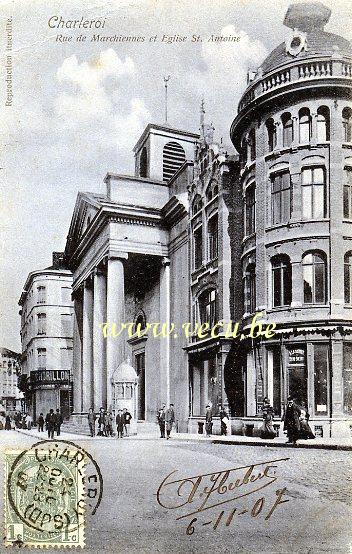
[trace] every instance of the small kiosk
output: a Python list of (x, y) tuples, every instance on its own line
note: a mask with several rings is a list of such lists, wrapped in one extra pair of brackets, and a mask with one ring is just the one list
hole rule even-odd
[(133, 435), (137, 434), (137, 389), (138, 378), (135, 369), (130, 364), (130, 359), (125, 362), (122, 362), (113, 373), (112, 379), (113, 403), (114, 427), (117, 413), (119, 409), (123, 410), (125, 407), (132, 416), (132, 419), (130, 424), (129, 433)]

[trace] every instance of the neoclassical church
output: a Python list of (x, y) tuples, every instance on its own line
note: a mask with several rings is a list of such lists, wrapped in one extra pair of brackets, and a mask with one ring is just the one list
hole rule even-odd
[[(260, 426), (263, 397), (267, 396), (273, 404), (278, 424), (289, 394), (309, 410), (313, 429), (318, 436), (350, 436), (352, 430), (352, 122), (351, 99), (352, 54), (350, 42), (324, 30), (331, 11), (320, 3), (291, 4), (283, 22), (288, 28), (286, 40), (272, 51), (255, 73), (251, 71), (229, 134), (239, 155), (229, 155), (214, 139), (214, 127), (205, 123), (203, 106), (199, 135), (162, 125), (148, 125), (134, 148), (135, 175), (106, 174), (106, 194), (79, 193), (68, 236), (65, 254), (69, 268), (73, 271), (74, 327), (74, 416), (78, 421), (89, 409), (133, 407), (135, 420), (154, 421), (160, 404), (174, 402), (178, 430), (195, 432), (209, 401), (216, 416), (220, 404), (231, 412), (233, 433)], [(277, 324), (275, 338), (237, 341), (222, 333), (185, 336), (181, 325), (239, 321), (244, 332), (256, 312), (261, 312), (263, 320)], [(146, 331), (140, 336), (129, 337), (127, 333), (112, 333), (105, 338), (100, 330), (102, 324), (127, 322)], [(155, 338), (147, 326), (149, 321), (175, 325), (176, 332), (165, 338)]]
[[(229, 347), (228, 341), (199, 339), (185, 336), (182, 325), (199, 321), (215, 322), (220, 318), (230, 319), (229, 300), (231, 265), (227, 252), (230, 247), (227, 229), (231, 202), (229, 194), (231, 167), (234, 163), (213, 140), (213, 128), (205, 125), (203, 109), (200, 135), (162, 125), (149, 124), (135, 146), (135, 175), (106, 174), (106, 195), (79, 193), (68, 236), (65, 254), (69, 266), (73, 272), (74, 328), (73, 376), (74, 404), (73, 418), (77, 420), (92, 407), (97, 411), (101, 407), (115, 411), (120, 408), (133, 407), (135, 420), (155, 421), (157, 411), (163, 403), (175, 403), (178, 430), (188, 430), (191, 419), (204, 415), (206, 404), (210, 398), (215, 405), (227, 402), (224, 391), (223, 368)], [(125, 322), (145, 330), (148, 323), (174, 324), (176, 331), (170, 336), (155, 338), (150, 330), (131, 338), (127, 332), (104, 337), (101, 326), (103, 322), (118, 325)], [(129, 370), (129, 379), (124, 375), (128, 366), (135, 370), (135, 381)]]

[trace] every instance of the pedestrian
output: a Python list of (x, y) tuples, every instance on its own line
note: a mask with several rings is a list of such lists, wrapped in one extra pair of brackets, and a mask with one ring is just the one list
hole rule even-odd
[(227, 435), (227, 428), (229, 424), (229, 418), (227, 413), (225, 409), (220, 405), (219, 406), (219, 415), (221, 426), (221, 435)]
[(124, 420), (123, 416), (122, 411), (123, 410), (119, 409), (117, 414), (116, 417), (117, 436), (117, 438), (122, 438), (123, 436), (123, 430)]
[(101, 407), (99, 412), (98, 419), (98, 436), (106, 436), (105, 429), (105, 412), (103, 408), (104, 407)]
[(27, 414), (25, 413), (23, 413), (21, 420), (21, 428), (23, 429), (27, 429), (26, 420)]
[(273, 408), (270, 403), (269, 399), (266, 396), (263, 400), (263, 405), (262, 409), (263, 417), (263, 423), (260, 429), (260, 437), (263, 439), (273, 439), (276, 437), (276, 433), (273, 427), (273, 418), (274, 412)]
[(49, 413), (47, 413), (45, 420), (48, 433), (48, 438), (53, 440), (54, 436), (54, 432), (56, 427), (56, 416), (53, 409), (50, 409)]
[(126, 436), (129, 436), (130, 420), (131, 422), (132, 416), (129, 411), (125, 408), (123, 409), (124, 427), (124, 432)]
[(57, 436), (60, 436), (61, 432), (61, 426), (63, 422), (63, 418), (61, 413), (60, 410), (61, 409), (56, 409), (56, 428)]
[(30, 414), (27, 414), (26, 419), (26, 426), (28, 430), (31, 430), (33, 422), (32, 418)]
[(112, 416), (111, 411), (107, 411), (105, 414), (105, 432), (106, 436), (112, 436), (113, 434), (113, 429), (112, 424), (113, 420)]
[(175, 419), (174, 406), (171, 402), (168, 409), (165, 412), (165, 423), (166, 435), (167, 441), (170, 437), (171, 432)]
[(209, 403), (206, 407), (205, 421), (205, 425), (206, 437), (210, 437), (212, 433), (212, 409)]
[(299, 418), (300, 422), (300, 433), (299, 438), (302, 439), (314, 439), (315, 437), (314, 433), (313, 433), (309, 424), (309, 421), (310, 415), (308, 411), (308, 407), (306, 405), (302, 410), (301, 408), (301, 413)]
[(88, 417), (88, 421), (90, 432), (91, 437), (94, 437), (95, 435), (95, 422), (96, 416), (92, 407), (89, 410)]
[(289, 396), (284, 414), (282, 418), (284, 422), (284, 429), (287, 433), (287, 443), (291, 443), (295, 446), (300, 433), (300, 419), (299, 421), (301, 411), (298, 405), (295, 403), (293, 397)]
[(4, 430), (6, 422), (6, 419), (5, 412), (1, 412), (0, 415), (0, 430)]
[(5, 430), (11, 430), (11, 419), (10, 415), (6, 415), (5, 422)]
[(44, 420), (43, 413), (40, 413), (40, 416), (38, 418), (38, 430), (39, 432), (43, 432), (44, 430)]
[(159, 425), (160, 433), (160, 438), (165, 438), (165, 414), (166, 406), (164, 403), (161, 409), (159, 409), (157, 416), (157, 420)]

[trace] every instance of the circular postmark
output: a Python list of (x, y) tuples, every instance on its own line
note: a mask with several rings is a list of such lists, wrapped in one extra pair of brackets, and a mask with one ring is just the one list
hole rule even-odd
[(26, 529), (43, 541), (51, 539), (55, 536), (60, 536), (68, 530), (72, 533), (84, 524), (86, 513), (94, 514), (99, 506), (103, 492), (103, 479), (99, 466), (90, 454), (80, 446), (70, 441), (62, 440), (55, 441), (41, 441), (36, 443), (29, 449), (21, 452), (11, 451), (6, 453), (7, 475), (7, 498), (9, 507), (20, 522), (24, 524)]

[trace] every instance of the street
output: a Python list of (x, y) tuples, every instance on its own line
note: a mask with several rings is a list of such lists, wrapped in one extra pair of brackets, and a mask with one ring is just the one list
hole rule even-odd
[[(79, 444), (92, 455), (100, 467), (104, 481), (104, 491), (102, 501), (95, 515), (86, 517), (86, 552), (147, 553), (204, 553), (208, 552), (289, 553), (351, 552), (352, 539), (351, 521), (352, 487), (352, 468), (351, 453), (343, 451), (223, 445), (191, 441), (128, 438), (119, 440), (113, 439), (79, 440)], [(163, 480), (174, 470), (178, 470), (173, 480), (257, 464), (274, 460), (284, 460), (276, 463), (276, 482), (267, 488), (194, 515), (176, 520), (186, 512), (184, 508), (168, 509), (157, 502), (157, 491)], [(27, 449), (38, 440), (11, 430), (0, 434), (2, 453), (7, 448)], [(186, 509), (190, 514), (198, 509), (196, 494)], [(168, 506), (173, 502), (166, 487), (161, 503)], [(277, 498), (276, 490), (286, 489), (280, 501), (269, 516)], [(212, 496), (214, 504), (230, 497), (217, 494)], [(3, 497), (1, 497), (1, 507), (3, 512)], [(180, 488), (179, 496), (185, 491)], [(3, 462), (1, 468), (3, 480)]]

